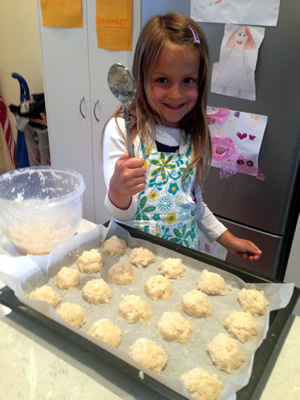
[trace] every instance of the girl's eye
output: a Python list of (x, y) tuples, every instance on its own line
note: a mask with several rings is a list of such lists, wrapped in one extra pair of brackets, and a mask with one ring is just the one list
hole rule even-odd
[(161, 77), (157, 79), (157, 82), (160, 83), (167, 83), (167, 78)]
[(193, 78), (189, 77), (184, 79), (184, 83), (189, 84), (196, 82), (195, 81)]

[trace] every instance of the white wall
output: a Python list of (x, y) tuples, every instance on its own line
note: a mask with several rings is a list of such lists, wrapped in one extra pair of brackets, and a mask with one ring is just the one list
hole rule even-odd
[[(300, 219), (299, 217), (296, 229), (290, 254), (284, 281), (290, 283), (295, 283), (296, 287), (300, 288)], [(300, 299), (295, 309), (295, 314), (300, 315)]]
[[(20, 89), (18, 81), (10, 76), (12, 72), (16, 72), (24, 77), (29, 87), (30, 93), (40, 93), (44, 91), (43, 86), (42, 69), (41, 52), (39, 36), (37, 5), (37, 0), (1, 0), (0, 5), (0, 55), (1, 59), (0, 66), (0, 92), (6, 105), (15, 104), (20, 105)], [(8, 108), (7, 113), (10, 120), (10, 124), (16, 138), (15, 118)]]

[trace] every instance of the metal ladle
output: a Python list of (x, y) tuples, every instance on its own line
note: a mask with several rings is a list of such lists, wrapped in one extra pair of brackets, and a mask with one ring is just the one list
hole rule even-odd
[(130, 128), (128, 113), (128, 107), (132, 102), (136, 95), (136, 82), (133, 76), (129, 70), (124, 66), (120, 64), (113, 64), (109, 69), (107, 78), (109, 87), (114, 96), (121, 102), (123, 106), (125, 123), (126, 130), (127, 148), (129, 157), (134, 156), (134, 152), (131, 135)]

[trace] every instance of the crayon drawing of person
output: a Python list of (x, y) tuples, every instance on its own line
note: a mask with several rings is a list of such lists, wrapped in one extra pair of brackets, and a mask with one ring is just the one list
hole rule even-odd
[(253, 86), (254, 80), (253, 76), (249, 76), (253, 71), (249, 66), (247, 54), (247, 50), (255, 49), (256, 45), (254, 41), (248, 26), (244, 26), (236, 28), (229, 38), (226, 44), (226, 49), (230, 49), (215, 67), (215, 74), (214, 85), (223, 87), (223, 94), (226, 94), (228, 88), (237, 90), (235, 97), (240, 97), (242, 92), (242, 91), (253, 92), (254, 90)]

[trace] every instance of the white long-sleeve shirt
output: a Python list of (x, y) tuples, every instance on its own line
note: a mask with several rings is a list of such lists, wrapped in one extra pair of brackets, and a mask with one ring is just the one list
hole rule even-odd
[[(109, 187), (110, 180), (114, 172), (116, 162), (127, 150), (125, 136), (125, 123), (123, 118), (118, 118), (118, 125), (113, 117), (107, 124), (104, 135), (103, 148), (103, 161), (104, 177), (107, 191)], [(195, 213), (198, 227), (207, 237), (211, 242), (219, 238), (227, 229), (212, 213), (202, 199), (202, 195), (200, 185), (195, 186), (196, 209)], [(138, 194), (133, 196), (129, 208), (125, 210), (117, 208), (110, 200), (106, 193), (105, 204), (106, 208), (113, 218), (124, 223), (134, 219), (138, 206)], [(163, 144), (170, 146), (179, 146), (183, 139), (179, 129), (162, 126), (157, 126), (155, 133), (155, 140)], [(137, 135), (134, 142), (135, 154), (138, 157), (142, 157), (140, 146), (140, 139)]]

